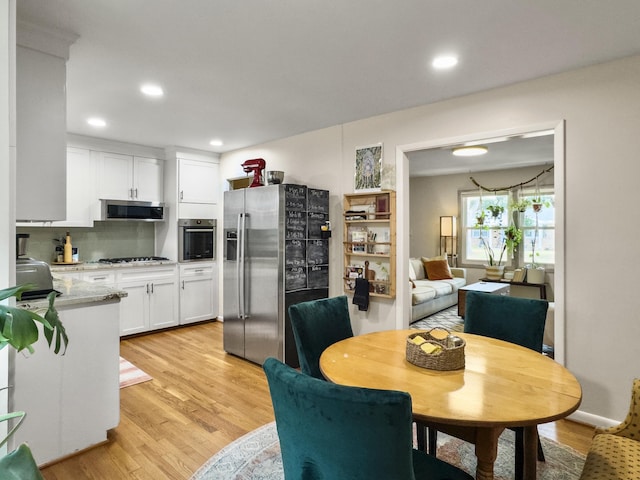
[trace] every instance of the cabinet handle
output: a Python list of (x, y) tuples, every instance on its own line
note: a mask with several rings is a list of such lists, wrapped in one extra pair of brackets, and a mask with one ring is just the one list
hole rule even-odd
[(94, 276), (93, 281), (104, 280), (106, 279), (106, 276), (101, 276), (103, 277), (95, 277)]
[(184, 291), (185, 287), (185, 282), (183, 279), (182, 284), (182, 288)]
[(203, 269), (197, 269), (196, 268), (195, 273), (200, 273), (204, 271)]
[(138, 196), (138, 189), (136, 188), (134, 189), (135, 195), (134, 199), (135, 197), (137, 200)]
[(149, 294), (149, 285), (147, 282), (146, 287), (146, 293)]
[(183, 194), (183, 190), (181, 190), (180, 193), (180, 200), (183, 200), (184, 195)]
[(154, 291), (154, 285), (155, 284), (151, 283), (151, 292), (153, 295)]

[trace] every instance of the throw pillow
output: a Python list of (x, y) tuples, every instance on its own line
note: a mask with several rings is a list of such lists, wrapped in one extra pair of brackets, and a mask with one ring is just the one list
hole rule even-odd
[(437, 280), (452, 279), (454, 278), (451, 272), (446, 256), (441, 256), (437, 257), (429, 258), (422, 257), (422, 259), (426, 273), (427, 278), (430, 280)]

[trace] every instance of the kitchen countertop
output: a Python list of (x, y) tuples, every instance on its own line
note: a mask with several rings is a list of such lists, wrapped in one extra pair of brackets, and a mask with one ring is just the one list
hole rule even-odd
[[(119, 289), (71, 278), (59, 279), (54, 276), (53, 281), (53, 288), (62, 293), (56, 299), (54, 304), (56, 308), (68, 306), (100, 302), (122, 298), (128, 296), (127, 292)], [(46, 309), (48, 304), (47, 298), (16, 302), (17, 306), (25, 309), (32, 310)]]
[(148, 267), (167, 265), (174, 265), (178, 262), (172, 261), (156, 261), (141, 261), (125, 263), (113, 263), (91, 262), (63, 265), (51, 265), (50, 269), (52, 273), (59, 272), (66, 272), (79, 271), (103, 269), (116, 269), (125, 268)]

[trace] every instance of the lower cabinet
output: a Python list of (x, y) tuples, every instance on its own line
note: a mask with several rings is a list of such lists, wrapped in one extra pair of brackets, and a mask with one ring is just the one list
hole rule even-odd
[(107, 431), (116, 427), (120, 419), (118, 301), (101, 302), (57, 307), (60, 318), (68, 334), (69, 342), (65, 355), (55, 355), (42, 335), (34, 346), (36, 352), (32, 355), (11, 351), (13, 367), (12, 409), (16, 411), (26, 411), (27, 415), (24, 422), (8, 442), (10, 451), (23, 442), (28, 443), (38, 464), (45, 464), (107, 440)]
[(175, 265), (166, 267), (136, 268), (129, 271), (118, 273), (117, 287), (127, 292), (128, 296), (121, 299), (120, 322), (120, 332), (121, 336), (144, 332), (178, 325), (178, 296), (177, 273)]
[(182, 325), (216, 318), (218, 313), (217, 278), (215, 274), (215, 262), (199, 262), (195, 264), (180, 265), (180, 324)]

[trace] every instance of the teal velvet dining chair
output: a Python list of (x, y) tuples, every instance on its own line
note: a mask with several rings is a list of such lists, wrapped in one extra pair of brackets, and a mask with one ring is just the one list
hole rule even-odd
[[(543, 349), (543, 340), (548, 304), (547, 300), (541, 300), (498, 295), (469, 291), (466, 296), (464, 326), (464, 332), (490, 337), (520, 345), (541, 353)], [(516, 433), (515, 450), (515, 476), (517, 480), (523, 478), (524, 460), (524, 431), (522, 427), (510, 428)], [(545, 461), (544, 454), (540, 440), (538, 438), (538, 460)]]
[(324, 379), (320, 369), (319, 362), (322, 352), (329, 346), (339, 341), (353, 336), (348, 304), (346, 295), (336, 297), (320, 299), (291, 305), (288, 310), (301, 369), (302, 372), (315, 378)]
[(456, 467), (412, 447), (412, 405), (410, 395), (406, 392), (360, 388), (338, 385), (303, 374), (270, 356), (263, 364), (271, 395), (282, 457), (285, 480), (335, 480), (339, 479), (360, 480), (382, 479), (389, 480), (414, 480), (431, 479), (472, 480), (471, 476)]

